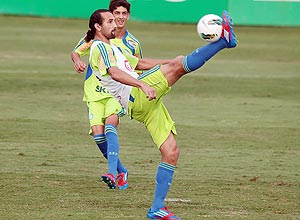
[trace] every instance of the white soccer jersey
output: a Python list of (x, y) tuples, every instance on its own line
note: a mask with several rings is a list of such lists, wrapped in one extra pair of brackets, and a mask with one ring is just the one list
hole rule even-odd
[[(128, 107), (129, 97), (133, 86), (126, 85), (112, 79), (107, 71), (101, 71), (92, 67), (94, 74), (101, 80), (101, 84), (117, 99), (126, 110), (128, 113)], [(139, 75), (135, 72), (127, 60), (118, 47), (110, 45), (111, 51), (106, 50), (109, 49), (108, 45), (104, 43), (100, 41), (94, 41), (91, 47), (90, 60), (91, 62), (91, 58), (94, 53), (94, 50), (98, 50), (100, 51), (99, 60), (103, 59), (107, 61), (107, 60), (111, 59), (110, 54), (112, 53), (114, 57), (117, 62), (117, 67), (127, 73), (134, 78), (138, 78)], [(105, 68), (106, 70), (111, 67), (104, 62)], [(103, 45), (105, 44), (105, 48)]]

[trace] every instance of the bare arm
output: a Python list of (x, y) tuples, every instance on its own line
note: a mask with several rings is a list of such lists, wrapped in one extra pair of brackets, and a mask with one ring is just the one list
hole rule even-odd
[(112, 78), (113, 79), (121, 83), (139, 88), (145, 93), (147, 98), (150, 100), (155, 99), (156, 97), (156, 93), (155, 89), (151, 87), (147, 84), (142, 81), (139, 80), (134, 78), (125, 72), (121, 70), (117, 67), (112, 67), (108, 69), (108, 71)]
[(142, 58), (141, 60), (140, 58), (136, 67), (136, 69), (141, 70), (146, 70), (150, 69), (159, 64), (165, 64), (170, 62), (173, 60), (155, 59)]
[(81, 73), (85, 71), (86, 67), (86, 66), (85, 62), (82, 61), (79, 54), (74, 51), (72, 51), (71, 56), (71, 58), (74, 64), (74, 69), (79, 73)]

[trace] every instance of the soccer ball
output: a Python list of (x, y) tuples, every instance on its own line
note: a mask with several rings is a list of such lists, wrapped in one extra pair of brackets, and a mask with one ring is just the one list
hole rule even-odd
[(207, 14), (200, 19), (197, 25), (197, 31), (198, 33), (201, 38), (202, 39), (207, 42), (214, 42), (219, 40), (221, 36), (222, 32), (222, 18), (217, 15), (213, 14)]

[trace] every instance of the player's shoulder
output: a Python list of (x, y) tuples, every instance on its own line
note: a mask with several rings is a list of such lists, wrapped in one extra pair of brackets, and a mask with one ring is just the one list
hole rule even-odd
[(111, 50), (111, 45), (108, 43), (98, 40), (94, 40), (92, 44), (92, 48), (93, 48), (97, 47), (100, 51), (103, 50)]
[(94, 39), (93, 42), (93, 46), (99, 45), (110, 46), (110, 44), (100, 40), (96, 39)]
[(85, 36), (81, 38), (73, 50), (77, 53), (81, 55), (85, 55), (89, 53), (90, 46), (92, 45), (92, 42), (86, 42), (85, 40)]
[(136, 37), (131, 33), (127, 30), (126, 31), (125, 38), (128, 40), (126, 41), (130, 40), (136, 42), (138, 44), (140, 44), (140, 42), (137, 37)]

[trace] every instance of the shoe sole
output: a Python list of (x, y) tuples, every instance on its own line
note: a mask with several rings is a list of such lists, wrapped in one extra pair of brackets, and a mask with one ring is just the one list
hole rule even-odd
[[(222, 17), (225, 17), (227, 21), (228, 25), (230, 28), (230, 32), (225, 31), (230, 35), (231, 34), (231, 39), (229, 44), (229, 48), (233, 48), (236, 47), (237, 43), (237, 39), (234, 32), (232, 25), (232, 19), (228, 12), (226, 11), (224, 11)], [(230, 36), (228, 36), (228, 40), (230, 37)]]
[(102, 178), (102, 182), (106, 183), (107, 184), (109, 189), (114, 189), (117, 187), (115, 185), (109, 177), (104, 176), (100, 177)]

